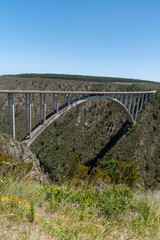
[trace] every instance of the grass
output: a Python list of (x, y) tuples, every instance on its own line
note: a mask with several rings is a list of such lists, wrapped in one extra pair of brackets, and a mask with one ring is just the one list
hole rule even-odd
[(1, 196), (8, 196), (9, 199), (14, 194), (21, 199), (25, 199), (28, 203), (30, 207), (26, 212), (21, 213), (13, 207), (8, 209), (0, 204), (0, 239), (43, 239), (88, 240), (93, 239), (98, 240), (105, 239), (109, 240), (132, 239), (154, 239), (158, 240), (160, 237), (159, 224), (160, 216), (160, 194), (158, 190), (152, 191), (132, 190), (123, 185), (106, 185), (88, 186), (84, 185), (80, 187), (76, 187), (70, 184), (57, 185), (48, 185), (42, 186), (34, 182), (19, 182), (3, 179), (0, 185)]

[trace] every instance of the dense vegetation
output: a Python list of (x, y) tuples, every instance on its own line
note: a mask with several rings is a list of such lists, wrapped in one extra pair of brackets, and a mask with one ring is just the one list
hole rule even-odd
[(135, 162), (140, 175), (140, 182), (149, 187), (155, 179), (159, 183), (159, 165), (160, 157), (159, 153), (160, 131), (160, 113), (159, 109), (160, 95), (158, 94), (153, 96), (145, 106), (142, 113), (139, 113), (138, 123), (134, 126), (125, 121), (125, 119), (114, 104), (106, 104), (100, 101), (87, 103), (82, 107), (80, 106), (74, 110), (68, 113), (49, 127), (37, 140), (32, 146), (33, 151), (35, 151), (45, 169), (51, 173), (51, 176), (56, 177), (57, 167), (61, 171), (66, 168), (68, 164), (75, 155), (79, 156), (82, 164), (89, 166), (107, 170), (112, 179), (113, 174), (117, 161), (121, 162), (122, 161), (128, 163)]
[[(31, 147), (32, 151), (35, 152), (41, 163), (42, 168), (49, 173), (51, 178), (55, 180), (59, 178), (59, 173), (64, 174), (73, 158), (78, 155), (82, 165), (89, 166), (92, 168), (98, 167), (99, 169), (107, 171), (112, 180), (117, 162), (124, 162), (127, 164), (134, 162), (139, 173), (140, 177), (140, 183), (149, 186), (155, 181), (160, 182), (159, 161), (160, 160), (158, 146), (160, 141), (159, 112), (159, 94), (155, 94), (144, 107), (142, 112), (138, 115), (138, 122), (135, 126), (131, 126), (116, 105), (106, 100), (94, 100), (78, 106), (62, 116), (62, 118), (56, 121), (42, 133), (36, 141)], [(1, 89), (25, 89), (58, 90), (78, 90), (101, 91), (123, 91), (146, 90), (156, 90), (160, 89), (160, 83), (147, 83), (141, 82), (133, 83), (109, 82), (96, 82), (78, 80), (79, 76), (76, 81), (72, 75), (73, 80), (57, 79), (52, 78), (39, 75), (21, 75), (17, 76), (4, 76), (0, 77)], [(25, 122), (24, 99), (24, 95), (17, 95), (15, 100), (16, 106), (16, 137), (20, 140), (25, 136)], [(8, 132), (8, 119), (7, 96), (0, 95), (0, 108), (2, 109), (0, 118), (1, 132)], [(33, 106), (32, 110), (32, 127), (39, 121), (39, 96), (34, 95), (32, 99)], [(51, 111), (52, 105), (49, 96), (47, 98), (47, 114)]]

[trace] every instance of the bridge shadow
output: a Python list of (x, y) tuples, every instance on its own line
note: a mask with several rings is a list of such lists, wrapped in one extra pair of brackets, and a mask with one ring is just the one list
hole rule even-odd
[(96, 167), (97, 163), (104, 157), (104, 155), (112, 149), (124, 135), (127, 132), (128, 128), (133, 124), (128, 121), (126, 121), (119, 130), (111, 139), (101, 150), (94, 158), (90, 160), (84, 165), (89, 166), (91, 167), (90, 171), (94, 168), (92, 167)]

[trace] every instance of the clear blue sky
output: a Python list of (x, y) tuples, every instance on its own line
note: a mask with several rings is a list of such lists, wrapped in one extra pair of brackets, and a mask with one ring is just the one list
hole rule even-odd
[(122, 77), (144, 79), (160, 81), (160, 0), (0, 0), (0, 75), (4, 74), (27, 73), (60, 73)]

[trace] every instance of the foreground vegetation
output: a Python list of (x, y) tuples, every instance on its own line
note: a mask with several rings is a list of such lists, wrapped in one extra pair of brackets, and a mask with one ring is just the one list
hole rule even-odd
[(10, 179), (1, 178), (0, 183), (0, 239), (53, 239), (84, 240), (95, 239), (99, 240), (104, 239), (156, 239), (160, 238), (159, 224), (160, 218), (160, 196), (159, 191), (150, 192), (152, 191), (132, 190), (125, 185), (107, 185), (102, 182), (92, 185), (83, 184), (77, 187), (72, 182), (60, 184), (43, 186), (31, 181), (27, 182), (23, 181), (17, 182)]

